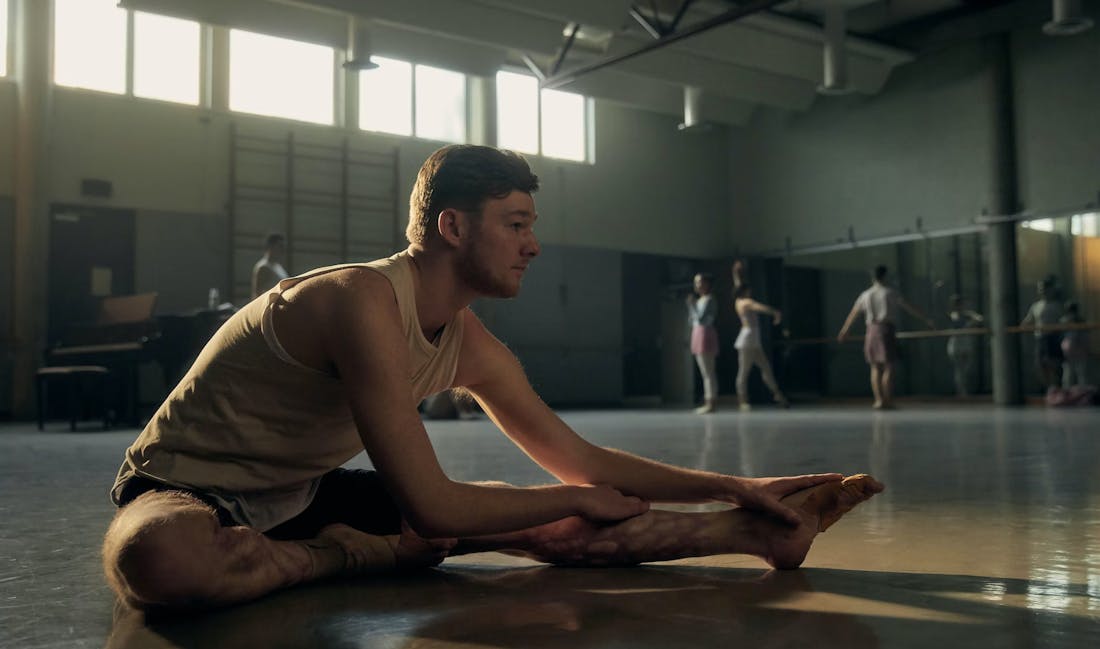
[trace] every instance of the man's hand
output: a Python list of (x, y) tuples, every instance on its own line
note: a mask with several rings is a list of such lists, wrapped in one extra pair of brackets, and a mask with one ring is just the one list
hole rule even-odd
[(403, 519), (401, 536), (392, 536), (386, 537), (393, 549), (397, 569), (412, 569), (436, 566), (444, 560), (457, 543), (457, 539), (426, 539), (419, 536)]
[(632, 496), (625, 496), (614, 488), (602, 485), (582, 485), (580, 493), (581, 500), (577, 514), (588, 520), (596, 522), (614, 522), (637, 516), (649, 510), (649, 503), (639, 498)]
[(729, 476), (727, 493), (715, 495), (716, 500), (732, 503), (744, 508), (771, 514), (784, 520), (793, 526), (801, 523), (801, 519), (795, 511), (780, 502), (780, 499), (792, 493), (820, 484), (843, 479), (843, 475), (838, 473), (826, 473), (786, 477), (748, 478)]

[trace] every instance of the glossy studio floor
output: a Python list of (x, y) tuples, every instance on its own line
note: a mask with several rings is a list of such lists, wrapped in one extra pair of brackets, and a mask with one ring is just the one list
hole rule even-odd
[[(305, 586), (220, 612), (152, 620), (116, 604), (101, 577), (97, 547), (113, 510), (105, 495), (123, 451), (137, 431), (69, 433), (64, 422), (53, 423), (41, 434), (27, 425), (0, 425), (0, 647), (34, 648), (301, 647), (379, 648), (676, 647), (1100, 647), (1100, 411), (916, 406), (890, 413), (852, 408), (724, 411), (708, 416), (662, 411), (565, 412), (565, 419), (592, 440), (670, 462), (738, 474), (761, 475), (824, 471), (871, 472), (889, 488), (820, 536), (801, 571), (774, 572), (752, 557), (723, 556), (623, 569), (552, 569), (504, 555), (484, 554), (449, 559), (440, 568), (410, 577)], [(532, 484), (547, 478), (483, 420), (427, 423), (434, 442), (451, 477)]]

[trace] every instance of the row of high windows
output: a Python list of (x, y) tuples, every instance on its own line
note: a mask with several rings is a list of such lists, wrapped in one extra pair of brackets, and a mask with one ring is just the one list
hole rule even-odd
[[(197, 106), (209, 101), (202, 93), (202, 68), (208, 56), (203, 26), (198, 22), (121, 9), (115, 0), (54, 0), (54, 84)], [(338, 53), (334, 48), (234, 29), (229, 31), (228, 106), (230, 110), (329, 125), (336, 124)], [(358, 122), (360, 129), (451, 142), (467, 142), (467, 78), (463, 73), (375, 55), (376, 69), (358, 72)], [(579, 94), (540, 89), (535, 77), (501, 70), (496, 77), (497, 146), (528, 153), (579, 161), (587, 160), (590, 121), (587, 99)], [(8, 74), (8, 0), (0, 0), (0, 74)]]

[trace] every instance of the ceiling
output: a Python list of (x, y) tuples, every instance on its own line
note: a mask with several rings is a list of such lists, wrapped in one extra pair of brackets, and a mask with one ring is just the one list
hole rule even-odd
[[(1006, 4), (1012, 0), (789, 0), (635, 56), (627, 56), (656, 42), (656, 37), (676, 23), (675, 34), (760, 1), (693, 0), (683, 9), (681, 0), (124, 0), (121, 5), (346, 47), (349, 15), (369, 22), (374, 52), (488, 76), (508, 64), (537, 70), (552, 79), (609, 57), (622, 56), (622, 61), (579, 76), (560, 88), (676, 116), (683, 116), (685, 87), (697, 88), (702, 99), (697, 109), (706, 121), (744, 125), (758, 109), (805, 111), (822, 98), (817, 89), (822, 81), (825, 14), (830, 3), (843, 5), (848, 34), (843, 43), (849, 91), (869, 95), (879, 93), (894, 70), (918, 55), (895, 44), (907, 25), (927, 25)], [(568, 36), (579, 23), (574, 39)]]

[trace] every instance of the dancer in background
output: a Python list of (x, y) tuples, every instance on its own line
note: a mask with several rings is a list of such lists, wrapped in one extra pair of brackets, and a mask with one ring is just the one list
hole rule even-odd
[(1062, 317), (1062, 305), (1055, 297), (1056, 292), (1053, 281), (1049, 279), (1038, 282), (1036, 289), (1037, 299), (1030, 307), (1021, 323), (1021, 327), (1034, 326), (1036, 368), (1044, 390), (1059, 386), (1063, 356), (1061, 347), (1062, 337), (1060, 332), (1047, 329), (1059, 323)]
[(760, 330), (760, 314), (770, 315), (774, 325), (779, 325), (782, 318), (781, 312), (773, 307), (763, 304), (752, 299), (751, 286), (743, 281), (735, 290), (735, 309), (741, 323), (741, 329), (735, 343), (739, 364), (736, 385), (740, 410), (746, 411), (751, 409), (748, 399), (747, 387), (749, 373), (754, 365), (760, 368), (762, 378), (772, 393), (775, 402), (784, 407), (789, 407), (789, 403), (778, 387), (769, 361), (763, 349)]
[[(968, 395), (969, 376), (971, 367), (977, 351), (977, 337), (969, 334), (953, 334), (947, 340), (947, 354), (952, 364), (954, 372), (954, 380), (957, 396), (963, 397)], [(965, 302), (961, 295), (953, 294), (950, 298), (950, 310), (948, 314), (952, 329), (963, 329), (978, 326), (984, 323), (984, 316), (972, 310), (964, 309)]]
[(893, 409), (893, 369), (898, 357), (895, 323), (899, 307), (925, 322), (930, 329), (935, 329), (934, 323), (920, 311), (911, 305), (894, 289), (886, 285), (887, 267), (879, 264), (872, 272), (873, 285), (859, 295), (837, 336), (838, 342), (844, 342), (851, 327), (860, 313), (864, 313), (867, 333), (864, 342), (865, 359), (870, 367), (870, 381), (875, 400), (872, 407), (876, 409)]
[(690, 348), (698, 366), (703, 379), (704, 395), (704, 404), (696, 409), (697, 413), (704, 414), (712, 412), (716, 409), (717, 383), (715, 360), (718, 353), (718, 338), (715, 323), (717, 308), (712, 295), (712, 279), (709, 274), (699, 273), (694, 276), (694, 293), (687, 295), (687, 304), (692, 326)]
[[(1064, 331), (1062, 335), (1061, 348), (1064, 359), (1062, 378), (1062, 388), (1067, 389), (1074, 385), (1083, 386), (1087, 384), (1086, 371), (1089, 352), (1088, 331), (1081, 329)], [(1084, 321), (1079, 312), (1079, 305), (1075, 302), (1068, 302), (1065, 308), (1065, 314), (1061, 319), (1061, 324), (1080, 324)]]

